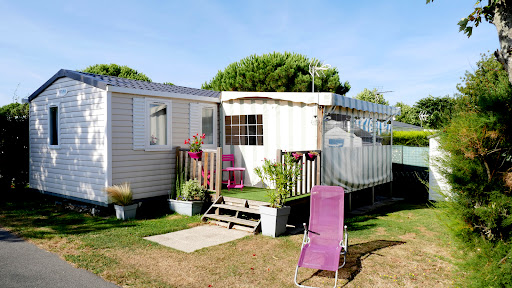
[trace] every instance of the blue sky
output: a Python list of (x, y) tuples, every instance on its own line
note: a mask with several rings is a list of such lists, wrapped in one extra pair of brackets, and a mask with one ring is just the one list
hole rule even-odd
[(453, 95), (456, 91), (455, 87), (466, 70), (473, 70), (482, 53), (496, 50), (499, 44), (495, 27), (487, 23), (480, 24), (470, 39), (458, 31), (457, 22), (471, 12), (475, 1), (457, 0), (438, 0), (426, 6), (425, 0), (310, 1), (62, 1), (0, 1), (0, 106), (11, 103), (15, 92), (21, 98), (26, 98), (61, 68), (77, 70), (97, 63), (114, 63), (128, 66), (144, 73), (155, 82), (172, 82), (177, 85), (200, 88), (201, 84), (212, 79), (218, 71), (230, 64), (250, 55), (274, 52), (294, 52), (319, 59), (339, 69), (341, 81), (350, 81), (352, 88), (347, 95), (353, 97), (365, 88), (378, 88), (382, 91), (394, 91), (384, 96), (392, 105), (400, 101), (410, 105), (429, 95), (438, 96)]

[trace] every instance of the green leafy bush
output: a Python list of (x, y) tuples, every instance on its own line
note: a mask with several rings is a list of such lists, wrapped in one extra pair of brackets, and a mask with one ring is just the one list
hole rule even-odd
[(263, 166), (255, 168), (254, 170), (257, 176), (261, 179), (263, 183), (267, 185), (267, 195), (269, 198), (270, 207), (277, 208), (282, 207), (286, 198), (290, 193), (300, 178), (301, 174), (301, 168), (294, 157), (289, 153), (284, 154), (284, 163), (275, 162), (265, 158)]
[(511, 270), (512, 266), (512, 109), (512, 86), (508, 81), (508, 75), (501, 65), (492, 57), (483, 55), (482, 60), (477, 63), (478, 69), (473, 72), (466, 72), (463, 82), (457, 88), (460, 93), (456, 104), (457, 110), (450, 122), (440, 134), (440, 147), (446, 152), (444, 157), (435, 159), (450, 186), (449, 202), (437, 204), (446, 208), (446, 214), (443, 218), (459, 244), (459, 249), (463, 255), (459, 263), (460, 268), (466, 275), (461, 287), (509, 287), (512, 282)]
[(429, 147), (429, 136), (434, 134), (434, 132), (422, 131), (393, 131), (393, 145), (398, 145), (418, 147)]
[(29, 108), (28, 104), (13, 103), (0, 107), (0, 191), (8, 191), (8, 188), (13, 187), (17, 189), (25, 188), (29, 181), (29, 132)]
[(198, 180), (194, 179), (191, 179), (186, 182), (183, 185), (181, 190), (181, 194), (178, 198), (178, 200), (191, 201), (195, 200), (199, 200), (204, 201), (206, 197), (206, 191), (200, 184)]

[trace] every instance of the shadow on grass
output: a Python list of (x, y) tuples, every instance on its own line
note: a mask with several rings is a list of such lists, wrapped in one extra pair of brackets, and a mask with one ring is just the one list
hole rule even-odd
[(7, 227), (13, 232), (25, 238), (51, 238), (57, 236), (75, 235), (115, 228), (124, 227), (131, 227), (137, 224), (129, 221), (123, 222), (113, 218), (109, 218), (97, 217), (64, 209), (56, 205), (45, 197), (37, 195), (30, 195), (33, 197), (26, 197), (31, 200), (19, 200), (8, 202), (0, 203), (0, 225)]
[[(338, 279), (343, 279), (347, 280), (347, 284), (354, 279), (357, 274), (361, 271), (362, 267), (362, 260), (373, 254), (378, 255), (375, 252), (381, 249), (398, 245), (405, 244), (406, 242), (401, 241), (379, 240), (369, 241), (369, 242), (352, 245), (349, 245), (348, 254), (346, 259), (346, 263), (344, 267), (339, 269), (338, 275)], [(312, 279), (314, 277), (319, 277), (330, 278), (334, 283), (335, 276), (335, 272), (322, 270), (318, 270), (307, 278), (298, 283), (301, 284), (308, 280)], [(340, 257), (340, 265), (343, 263), (343, 259), (344, 258)]]

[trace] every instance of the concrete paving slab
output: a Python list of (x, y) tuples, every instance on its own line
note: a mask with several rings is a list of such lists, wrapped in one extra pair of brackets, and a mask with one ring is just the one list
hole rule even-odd
[(224, 228), (224, 227), (208, 225), (202, 225), (192, 228), (178, 231), (165, 234), (146, 237), (144, 239), (158, 243), (165, 246), (189, 253), (203, 248), (217, 245), (225, 243), (248, 236), (253, 234), (243, 231)]

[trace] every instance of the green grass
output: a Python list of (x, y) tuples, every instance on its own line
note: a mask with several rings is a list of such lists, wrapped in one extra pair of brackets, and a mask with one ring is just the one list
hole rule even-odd
[[(22, 201), (0, 204), (0, 225), (75, 264), (119, 285), (134, 287), (190, 287), (187, 279), (194, 279), (198, 287), (207, 287), (211, 283), (213, 287), (237, 287), (245, 283), (256, 283), (261, 287), (294, 287), (290, 280), (299, 254), (302, 235), (289, 235), (275, 239), (258, 235), (244, 238), (218, 246), (202, 249), (193, 253), (186, 253), (158, 245), (143, 239), (146, 236), (161, 234), (188, 228), (200, 222), (199, 216), (190, 217), (172, 214), (148, 208), (138, 211), (138, 219), (124, 222), (111, 217), (96, 217), (61, 209), (38, 195), (25, 197), (33, 201)], [(447, 249), (448, 245), (444, 239), (443, 228), (436, 219), (436, 210), (424, 206), (403, 203), (373, 211), (371, 215), (346, 217), (350, 238), (350, 258), (346, 268), (342, 269), (343, 278), (353, 282), (351, 287), (385, 286), (396, 281), (403, 287), (434, 287), (439, 284), (438, 279), (449, 283), (449, 273), (445, 268), (451, 260), (437, 253), (437, 249)], [(240, 194), (240, 189), (231, 189), (231, 195), (242, 195), (244, 199), (251, 199), (245, 195), (253, 193), (264, 195), (265, 189), (248, 187)], [(313, 275), (312, 285), (320, 285), (323, 278)], [(389, 260), (399, 257), (407, 260), (400, 264)], [(386, 247), (396, 247), (388, 253)], [(368, 261), (383, 261), (370, 265)], [(425, 249), (430, 245), (436, 249)], [(393, 278), (386, 279), (393, 272)], [(350, 272), (352, 276), (345, 276)]]

